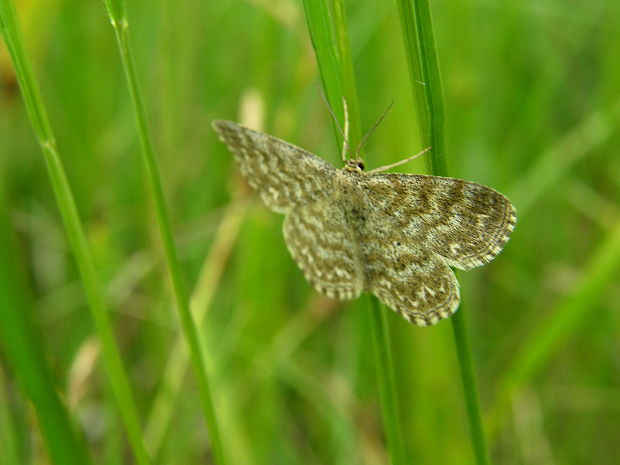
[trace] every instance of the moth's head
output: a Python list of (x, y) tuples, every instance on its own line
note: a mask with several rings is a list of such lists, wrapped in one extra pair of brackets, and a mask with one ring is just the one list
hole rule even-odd
[(345, 164), (344, 169), (348, 171), (359, 173), (362, 173), (364, 169), (364, 164), (362, 160), (360, 159), (350, 159), (345, 161)]

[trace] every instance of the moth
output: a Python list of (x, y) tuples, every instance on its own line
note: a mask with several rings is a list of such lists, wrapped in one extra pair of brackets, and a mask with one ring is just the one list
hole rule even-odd
[(455, 313), (460, 300), (459, 286), (451, 267), (466, 270), (483, 265), (497, 256), (507, 242), (516, 222), (516, 210), (507, 198), (489, 187), (470, 181), (429, 175), (388, 173), (382, 168), (366, 172), (362, 159), (347, 159), (340, 170), (313, 154), (275, 137), (245, 127), (234, 122), (218, 120), (212, 123), (220, 138), (235, 156), (242, 174), (272, 210), (286, 215), (283, 226), (284, 238), (289, 251), (308, 281), (316, 290), (332, 298), (353, 299), (368, 291), (408, 321), (418, 325), (433, 325)]

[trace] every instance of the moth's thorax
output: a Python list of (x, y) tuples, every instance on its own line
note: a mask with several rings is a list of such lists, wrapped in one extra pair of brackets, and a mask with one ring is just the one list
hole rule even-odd
[(355, 192), (359, 187), (360, 178), (366, 174), (363, 171), (363, 164), (361, 160), (347, 160), (344, 167), (336, 172), (335, 179), (336, 190), (337, 194), (346, 198), (350, 198), (355, 195)]
[(365, 196), (362, 188), (363, 180), (367, 175), (363, 171), (363, 163), (359, 160), (347, 160), (344, 167), (337, 171), (334, 179), (335, 183), (334, 193), (336, 202), (344, 209), (345, 215), (349, 221), (349, 226), (355, 229), (359, 229), (362, 225), (360, 222), (359, 213), (363, 208), (363, 204), (365, 201)]

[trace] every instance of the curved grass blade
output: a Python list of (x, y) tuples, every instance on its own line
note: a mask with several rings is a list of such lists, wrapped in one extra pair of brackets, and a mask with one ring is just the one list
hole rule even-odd
[(135, 64), (135, 60), (128, 31), (129, 26), (125, 2), (121, 0), (107, 0), (105, 2), (115, 34), (130, 94), (141, 147), (142, 157), (154, 203), (158, 225), (164, 247), (167, 264), (174, 291), (179, 317), (185, 340), (188, 345), (194, 373), (198, 387), (202, 409), (209, 431), (215, 462), (221, 465), (226, 463), (215, 413), (207, 367), (206, 356), (203, 351), (203, 344), (190, 309), (188, 293), (185, 284), (171, 228), (164, 192), (147, 122), (146, 113)]
[[(32, 305), (28, 301), (19, 278), (19, 265), (14, 253), (15, 248), (7, 222), (0, 222), (0, 242), (6, 248), (0, 256), (0, 339), (3, 357), (11, 367), (11, 371), (21, 389), (31, 401), (34, 408), (42, 435), (52, 462), (56, 464), (85, 465), (92, 463), (83, 438), (77, 430), (70, 413), (56, 391), (56, 383), (40, 342), (41, 338), (31, 320)], [(20, 448), (3, 443), (6, 463), (21, 463), (17, 456)], [(4, 192), (0, 192), (0, 217), (8, 218), (9, 214), (6, 207)], [(8, 404), (2, 407), (3, 422), (9, 419)], [(13, 459), (8, 458), (8, 452), (13, 452)]]
[[(418, 107), (420, 129), (425, 145), (432, 147), (428, 160), (430, 172), (435, 175), (447, 176), (448, 172), (445, 154), (445, 117), (442, 90), (431, 15), (429, 0), (397, 0), (411, 83)], [(460, 308), (451, 319), (467, 409), (472, 445), (479, 465), (490, 463), (483, 427), (475, 373), (465, 324), (465, 310), (462, 303)]]
[[(360, 121), (352, 62), (344, 6), (341, 0), (305, 0), (304, 5), (308, 27), (326, 94), (333, 108), (341, 108), (340, 99), (343, 95), (348, 104), (351, 130), (351, 146), (356, 147), (361, 138)], [(374, 296), (369, 296), (371, 303), (368, 307), (368, 316), (372, 328), (374, 349), (384, 426), (390, 458), (394, 465), (405, 464), (403, 437), (398, 412), (398, 406), (392, 362), (390, 337), (386, 317), (386, 311)]]
[(56, 143), (30, 62), (27, 56), (17, 21), (14, 6), (11, 0), (0, 0), (0, 26), (13, 62), (21, 91), (33, 128), (42, 150), (56, 199), (73, 253), (79, 269), (83, 288), (87, 298), (98, 337), (102, 347), (103, 359), (118, 408), (123, 421), (136, 462), (142, 465), (150, 464), (142, 436), (138, 412), (118, 347), (115, 341), (104, 298), (83, 228), (79, 217), (72, 192), (56, 147)]

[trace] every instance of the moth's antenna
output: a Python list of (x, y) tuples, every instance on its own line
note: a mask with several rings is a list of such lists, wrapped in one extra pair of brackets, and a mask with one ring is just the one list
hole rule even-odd
[(359, 156), (359, 153), (361, 149), (365, 144), (370, 136), (376, 129), (386, 116), (389, 111), (395, 102), (393, 100), (387, 107), (383, 113), (377, 121), (369, 131), (368, 131), (359, 144), (355, 152), (355, 156), (356, 160)]
[(343, 161), (346, 159), (345, 156), (349, 149), (348, 138), (348, 111), (346, 101), (343, 96), (343, 103), (345, 118), (345, 128), (344, 132), (326, 96), (321, 88), (319, 88), (320, 93), (323, 100), (337, 128), (343, 139), (343, 150), (342, 157)]
[(348, 139), (349, 135), (349, 125), (348, 106), (345, 98), (343, 95), (342, 99), (344, 118), (344, 128), (343, 141), (342, 158), (343, 164), (346, 160), (346, 155), (349, 149)]
[(421, 156), (431, 150), (430, 146), (416, 154), (403, 160), (401, 160), (392, 164), (373, 169), (367, 172), (366, 174), (370, 174), (384, 171), (406, 163), (420, 157)]

